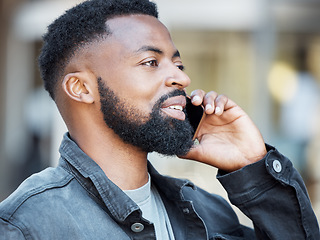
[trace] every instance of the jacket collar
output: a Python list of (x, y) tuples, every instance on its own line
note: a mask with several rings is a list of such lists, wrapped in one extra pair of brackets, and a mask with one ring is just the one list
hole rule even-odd
[(194, 189), (197, 187), (191, 182), (189, 180), (179, 179), (167, 176), (164, 176), (158, 173), (157, 171), (149, 161), (148, 162), (148, 170), (151, 177), (152, 181), (156, 186), (158, 190), (164, 194), (168, 199), (175, 201), (185, 200), (183, 195), (182, 190), (185, 187), (190, 187)]
[[(108, 178), (98, 164), (82, 151), (79, 147), (70, 137), (68, 133), (66, 133), (63, 138), (59, 151), (60, 151), (61, 157), (59, 165), (69, 170), (86, 190), (103, 204), (103, 208), (107, 210), (112, 216), (117, 221), (123, 222), (133, 211), (140, 211), (138, 206), (116, 185)], [(150, 162), (148, 162), (148, 170), (151, 177), (152, 183), (156, 185), (160, 193), (165, 195), (168, 199), (176, 201), (184, 200), (182, 189), (184, 186), (195, 187), (192, 183), (186, 180), (177, 179), (163, 176), (157, 172)]]

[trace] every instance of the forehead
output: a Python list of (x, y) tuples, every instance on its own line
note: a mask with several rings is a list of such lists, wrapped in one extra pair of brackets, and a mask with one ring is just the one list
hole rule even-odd
[(82, 48), (78, 54), (74, 57), (72, 62), (75, 62), (88, 68), (92, 71), (97, 71), (99, 67), (103, 66), (103, 68), (110, 67), (114, 69), (119, 63), (123, 63), (131, 59), (135, 59), (141, 53), (141, 49), (149, 49), (151, 48), (158, 49), (163, 53), (171, 57), (177, 50), (172, 42), (170, 34), (166, 27), (156, 18), (148, 15), (125, 15), (127, 16), (114, 17), (106, 22), (107, 27), (110, 34), (105, 37)]
[(155, 46), (161, 48), (174, 47), (169, 32), (165, 26), (156, 18), (148, 15), (130, 15), (124, 16), (116, 17), (107, 21), (107, 26), (111, 34), (107, 37), (110, 42), (116, 43), (121, 45), (128, 50), (135, 50), (139, 49), (143, 46), (148, 45)]

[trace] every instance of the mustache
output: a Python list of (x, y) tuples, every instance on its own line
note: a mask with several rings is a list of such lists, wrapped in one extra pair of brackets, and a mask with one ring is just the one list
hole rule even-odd
[(172, 97), (178, 96), (182, 96), (186, 97), (187, 96), (185, 91), (183, 90), (177, 89), (173, 91), (160, 97), (160, 99), (158, 99), (154, 106), (154, 109), (159, 109), (164, 102), (168, 99)]

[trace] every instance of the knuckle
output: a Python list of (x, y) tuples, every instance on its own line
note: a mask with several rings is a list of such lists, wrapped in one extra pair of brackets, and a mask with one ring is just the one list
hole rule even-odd
[(191, 92), (191, 96), (197, 95), (202, 96), (206, 95), (205, 94), (205, 92), (204, 91), (200, 89), (197, 89)]
[(222, 94), (218, 96), (219, 100), (225, 102), (229, 99), (228, 98), (226, 95)]
[(205, 97), (207, 100), (213, 100), (213, 101), (217, 98), (218, 94), (214, 91), (211, 91), (207, 93)]

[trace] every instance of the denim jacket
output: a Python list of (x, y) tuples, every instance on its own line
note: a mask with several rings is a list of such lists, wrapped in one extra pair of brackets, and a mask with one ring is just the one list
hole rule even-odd
[[(229, 194), (230, 201), (241, 209), (254, 222), (254, 230), (241, 225), (229, 204), (221, 197), (207, 192), (195, 186), (190, 181), (161, 176), (148, 162), (148, 167), (152, 182), (158, 189), (167, 210), (176, 240), (225, 239), (237, 240), (244, 239), (309, 239), (320, 240), (318, 224), (312, 209), (306, 189), (301, 178), (288, 159), (283, 156), (270, 146), (267, 156), (260, 161), (232, 173), (219, 172), (218, 178)], [(153, 224), (142, 218), (141, 213), (138, 206), (112, 182), (108, 178), (99, 166), (82, 151), (66, 134), (62, 142), (60, 149), (61, 156), (59, 164), (56, 168), (49, 168), (30, 177), (21, 184), (18, 189), (0, 204), (0, 240), (41, 239), (96, 239), (120, 240), (131, 239), (156, 239)]]

